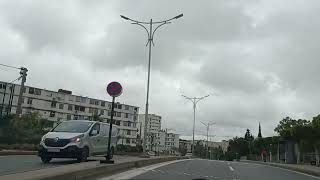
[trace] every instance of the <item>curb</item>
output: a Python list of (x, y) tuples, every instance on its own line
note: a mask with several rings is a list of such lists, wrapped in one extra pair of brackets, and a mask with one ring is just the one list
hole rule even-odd
[(164, 158), (146, 159), (127, 162), (111, 165), (105, 165), (91, 168), (87, 169), (70, 172), (63, 174), (59, 174), (45, 177), (37, 178), (37, 180), (63, 180), (67, 179), (86, 180), (95, 179), (101, 177), (114, 174), (128, 170), (134, 168), (142, 167), (147, 166), (153, 164), (169, 161), (184, 159), (188, 159), (190, 158), (182, 157), (166, 157)]
[(276, 167), (290, 170), (302, 173), (305, 173), (306, 174), (315, 176), (320, 177), (320, 169), (319, 167), (319, 171), (310, 170), (297, 167), (289, 166), (285, 164), (268, 163), (257, 161), (239, 161), (242, 162), (258, 164), (266, 165)]
[(0, 151), (0, 156), (4, 156), (15, 155), (37, 155), (37, 151)]

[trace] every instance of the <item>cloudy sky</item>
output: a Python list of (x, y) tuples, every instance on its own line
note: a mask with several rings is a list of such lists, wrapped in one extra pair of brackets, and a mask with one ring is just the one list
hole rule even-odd
[[(172, 129), (185, 136), (192, 135), (192, 104), (180, 95), (198, 96), (212, 95), (198, 104), (196, 130), (197, 138), (206, 133), (205, 128), (199, 121), (213, 121), (217, 124), (209, 131), (215, 140), (227, 139), (233, 136), (243, 136), (248, 127), (256, 137), (259, 120), (261, 123), (263, 136), (274, 135), (274, 129), (279, 120), (286, 116), (309, 119), (319, 113), (320, 101), (320, 86), (318, 82), (320, 62), (319, 32), (320, 0), (201, 0), (197, 1), (147, 0), (140, 1), (124, 0), (97, 1), (81, 0), (52, 1), (46, 0), (0, 0), (0, 63), (16, 66), (28, 67), (27, 85), (54, 90), (61, 88), (72, 90), (75, 94), (109, 100), (104, 88), (108, 82), (116, 80), (123, 84), (124, 92), (118, 101), (141, 107), (140, 112), (144, 112), (146, 91), (148, 49), (145, 45), (147, 37), (143, 29), (120, 18), (120, 14), (143, 21), (168, 19), (182, 13), (183, 17), (159, 29), (155, 35), (151, 66), (150, 113), (160, 114), (164, 119), (163, 126)], [(18, 71), (0, 67), (0, 80), (11, 81), (18, 77)]]

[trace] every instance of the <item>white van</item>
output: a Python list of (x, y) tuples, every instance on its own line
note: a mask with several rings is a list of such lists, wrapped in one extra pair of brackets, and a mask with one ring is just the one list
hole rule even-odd
[[(71, 120), (67, 121), (63, 121), (42, 137), (39, 148), (38, 155), (41, 159), (43, 163), (47, 163), (51, 161), (52, 158), (75, 158), (79, 161), (82, 162), (87, 160), (87, 157), (94, 155), (105, 155), (107, 151), (109, 132), (109, 124), (100, 122), (84, 120)], [(111, 158), (113, 154), (116, 147), (118, 132), (118, 127), (113, 125), (112, 131), (111, 144)]]

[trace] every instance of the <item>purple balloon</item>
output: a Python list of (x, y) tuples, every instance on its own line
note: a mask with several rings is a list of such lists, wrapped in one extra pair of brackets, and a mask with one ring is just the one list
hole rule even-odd
[(108, 84), (107, 89), (106, 89), (108, 94), (113, 97), (117, 97), (121, 95), (122, 93), (122, 87), (120, 83), (118, 82), (112, 82)]

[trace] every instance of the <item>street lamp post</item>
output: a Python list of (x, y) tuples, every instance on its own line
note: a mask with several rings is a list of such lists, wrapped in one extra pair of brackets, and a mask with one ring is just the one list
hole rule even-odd
[[(148, 37), (148, 39), (146, 45), (147, 47), (149, 44), (149, 50), (148, 69), (147, 88), (146, 104), (145, 113), (145, 125), (143, 143), (143, 152), (146, 153), (146, 141), (148, 116), (148, 112), (149, 104), (148, 105), (149, 97), (149, 93), (150, 75), (151, 55), (151, 43), (154, 47), (154, 42), (153, 40), (154, 34), (158, 28), (166, 24), (172, 23), (170, 22), (183, 16), (183, 14), (181, 14), (179, 15), (174, 17), (170, 19), (162, 21), (154, 21), (151, 19), (150, 18), (150, 22), (145, 22), (134, 20), (125, 16), (121, 15), (119, 16), (124, 19), (132, 22), (131, 24), (139, 25), (140, 26), (146, 30)], [(156, 25), (156, 27), (153, 31), (153, 25)], [(149, 27), (149, 31), (146, 26), (147, 24)]]
[(208, 157), (209, 145), (208, 147), (209, 143), (209, 129), (211, 125), (216, 124), (212, 122), (206, 123), (205, 123), (201, 121), (200, 121), (205, 127), (206, 125), (207, 131), (207, 146), (206, 153), (206, 157)]
[(186, 95), (181, 95), (185, 98), (189, 100), (193, 103), (193, 112), (194, 116), (193, 121), (193, 132), (192, 147), (192, 153), (194, 156), (194, 141), (195, 129), (196, 113), (195, 115), (196, 111), (195, 113), (197, 103), (202, 100), (210, 96), (208, 95), (198, 98), (199, 97), (193, 97), (193, 98), (185, 96)]

